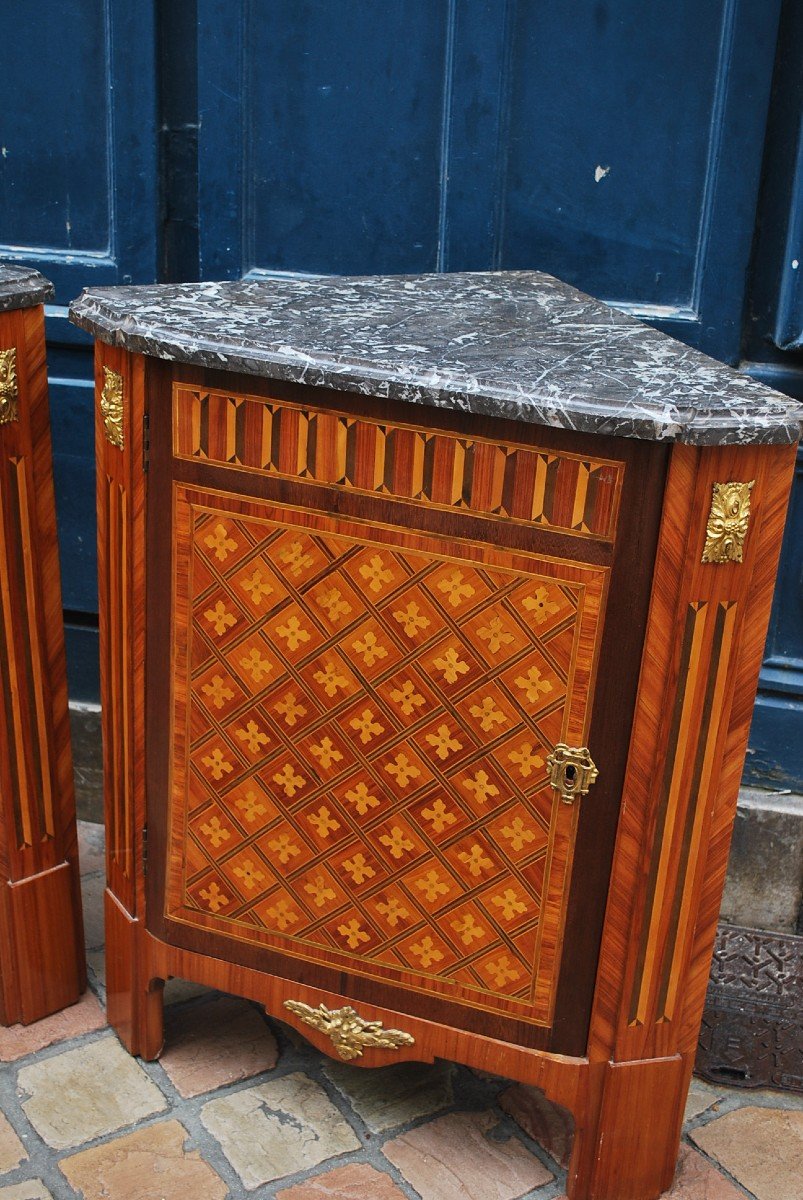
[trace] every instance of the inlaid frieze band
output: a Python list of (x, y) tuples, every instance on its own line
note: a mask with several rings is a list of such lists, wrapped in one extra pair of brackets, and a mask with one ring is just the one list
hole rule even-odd
[(573, 535), (613, 541), (624, 469), (621, 463), (514, 444), (503, 444), (451, 433), (389, 423), (266, 399), (176, 387), (173, 394), (175, 456), (411, 501), (433, 507), (528, 523)]
[(16, 349), (12, 348), (0, 351), (0, 425), (18, 420), (18, 389), (16, 363)]

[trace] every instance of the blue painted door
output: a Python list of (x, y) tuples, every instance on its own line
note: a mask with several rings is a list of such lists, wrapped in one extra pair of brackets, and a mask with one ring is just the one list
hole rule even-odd
[[(87, 283), (232, 277), (268, 273), (356, 273), (539, 267), (559, 275), (727, 361), (756, 360), (746, 368), (791, 388), (803, 374), (794, 362), (800, 339), (799, 273), (788, 262), (777, 288), (782, 250), (754, 236), (760, 213), (763, 227), (796, 229), (789, 174), (801, 150), (793, 129), (767, 140), (767, 121), (788, 125), (799, 87), (800, 6), (792, 0), (551, 0), (44, 0), (0, 9), (6, 100), (0, 114), (0, 258), (30, 260), (58, 284), (49, 324), (56, 462), (65, 586), (75, 647), (95, 611), (89, 360), (85, 339), (65, 322), (65, 304)], [(799, 571), (803, 504), (797, 499), (764, 679), (765, 722), (756, 724), (754, 765), (778, 773), (761, 750), (776, 728), (778, 704), (803, 707)], [(796, 751), (789, 722), (783, 776), (803, 782), (803, 737)], [(88, 656), (78, 652), (72, 661), (73, 692), (92, 686), (80, 675)], [(763, 289), (771, 291), (764, 327), (756, 332), (754, 311)], [(774, 144), (784, 144), (781, 162), (771, 158)]]
[(56, 300), (47, 310), (48, 356), (64, 601), (68, 614), (68, 645), (73, 693), (91, 698), (96, 691), (95, 614), (97, 610), (92, 416), (91, 341), (67, 322), (67, 304), (85, 286), (156, 278), (157, 187), (155, 140), (154, 20), (152, 4), (138, 0), (38, 0), (34, 5), (0, 5), (3, 101), (0, 107), (0, 258), (30, 264), (56, 283)]
[(380, 6), (368, 0), (198, 0), (199, 206), (202, 273), (213, 276), (273, 271), (354, 273), (541, 267), (724, 358), (738, 358), (746, 270), (751, 244), (781, 0), (627, 0), (566, 5), (534, 0), (387, 0)]

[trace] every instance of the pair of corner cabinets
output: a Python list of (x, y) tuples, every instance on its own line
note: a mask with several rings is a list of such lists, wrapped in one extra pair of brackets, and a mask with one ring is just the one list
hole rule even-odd
[[(162, 1047), (162, 984), (174, 974), (251, 998), (300, 1029), (324, 1051), (367, 1066), (446, 1057), (539, 1087), (575, 1117), (568, 1189), (574, 1200), (650, 1200), (671, 1184), (701, 1015), (794, 458), (794, 446), (668, 447), (420, 409), (388, 401), (379, 421), (364, 397), (161, 362), (99, 343), (96, 352), (100, 612), (108, 883), (105, 900), (109, 1020), (131, 1052), (155, 1058)], [(84, 975), (45, 377), (42, 305), (0, 315), (0, 639), (0, 711), (7, 739), (0, 804), (0, 1021), (30, 1021), (78, 998)], [(519, 455), (522, 485), (500, 501), (494, 452)], [(475, 476), (468, 505), (457, 461), (470, 443)], [(387, 466), (381, 491), (372, 484), (380, 441)], [(420, 502), (410, 505), (409, 471), (421, 471)], [(317, 453), (301, 463), (314, 424)]]

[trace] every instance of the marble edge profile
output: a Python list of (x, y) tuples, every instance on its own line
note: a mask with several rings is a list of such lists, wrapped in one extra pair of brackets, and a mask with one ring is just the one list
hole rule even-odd
[[(430, 378), (411, 375), (401, 378), (373, 365), (307, 357), (301, 351), (292, 354), (249, 348), (203, 346), (137, 325), (134, 318), (110, 317), (98, 308), (97, 298), (86, 291), (69, 305), (70, 321), (105, 343), (156, 358), (295, 383), (349, 391), (372, 396), (585, 433), (697, 445), (795, 444), (803, 433), (803, 408), (797, 420), (789, 413), (768, 412), (741, 422), (731, 410), (689, 410), (688, 415), (667, 405), (661, 412), (622, 404), (621, 408), (594, 406), (576, 399), (562, 409), (553, 400), (490, 387), (474, 391), (434, 384)], [(789, 409), (795, 407), (794, 401), (778, 393), (778, 401), (787, 400)], [(772, 389), (761, 388), (772, 396)]]
[[(13, 263), (0, 262), (0, 312), (32, 307), (43, 303), (53, 298), (55, 289), (51, 281), (32, 268), (19, 268)], [(11, 277), (7, 279), (2, 278), (6, 272), (11, 272)]]

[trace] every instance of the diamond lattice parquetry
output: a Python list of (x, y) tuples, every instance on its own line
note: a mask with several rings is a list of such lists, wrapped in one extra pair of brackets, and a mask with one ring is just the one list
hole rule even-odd
[(497, 995), (524, 1000), (532, 993), (553, 795), (546, 779), (546, 756), (561, 734), (577, 631), (580, 588), (549, 577), (507, 571), (392, 545), (371, 544), (198, 508), (193, 514), (193, 605), (189, 633), (190, 693), (183, 910), (284, 949), (325, 948), (370, 974), (373, 967), (392, 978), (407, 973), (451, 982), (464, 997)]

